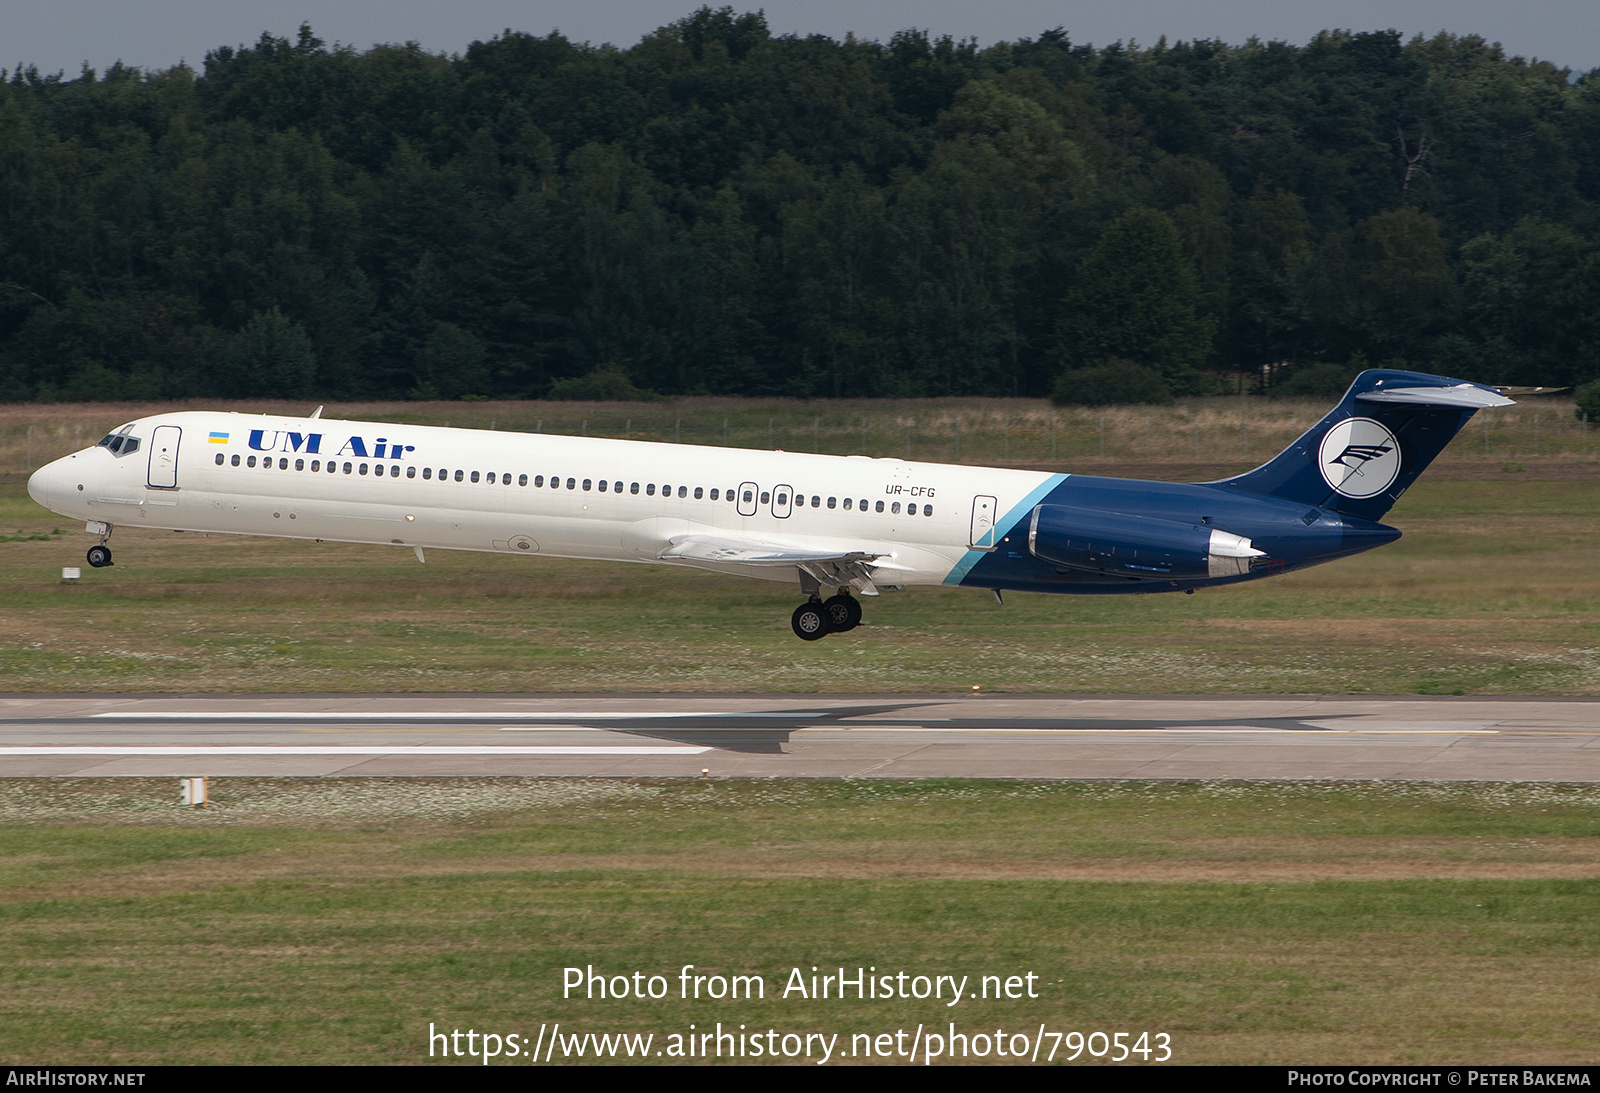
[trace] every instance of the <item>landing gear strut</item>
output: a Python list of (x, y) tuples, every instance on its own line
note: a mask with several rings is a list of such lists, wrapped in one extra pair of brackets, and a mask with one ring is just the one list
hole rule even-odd
[(807, 641), (817, 641), (829, 633), (850, 631), (861, 623), (862, 611), (859, 601), (854, 597), (842, 592), (824, 601), (814, 594), (810, 601), (798, 607), (792, 615), (791, 624), (796, 635)]

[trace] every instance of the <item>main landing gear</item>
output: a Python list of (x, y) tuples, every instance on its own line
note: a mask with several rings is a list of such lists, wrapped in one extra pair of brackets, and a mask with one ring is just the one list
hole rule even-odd
[(791, 624), (796, 635), (805, 640), (811, 641), (818, 640), (830, 633), (850, 631), (860, 624), (862, 617), (862, 609), (858, 599), (843, 592), (824, 601), (816, 596), (796, 609), (792, 615)]

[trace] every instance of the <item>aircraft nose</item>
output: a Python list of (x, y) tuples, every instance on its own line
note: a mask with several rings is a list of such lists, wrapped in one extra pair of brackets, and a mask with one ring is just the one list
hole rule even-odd
[(30, 497), (38, 504), (47, 509), (52, 509), (53, 480), (59, 475), (53, 462), (34, 472), (28, 479), (27, 490)]

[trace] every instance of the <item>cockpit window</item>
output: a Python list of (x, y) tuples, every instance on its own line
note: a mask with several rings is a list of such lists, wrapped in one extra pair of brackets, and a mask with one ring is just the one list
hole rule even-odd
[(96, 446), (106, 447), (115, 455), (121, 456), (131, 454), (139, 449), (140, 439), (121, 433), (113, 433), (104, 437)]

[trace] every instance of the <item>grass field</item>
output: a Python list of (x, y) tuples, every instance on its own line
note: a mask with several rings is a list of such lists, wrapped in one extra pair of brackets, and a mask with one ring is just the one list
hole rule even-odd
[[(1600, 798), (1593, 787), (1385, 784), (662, 783), (516, 780), (218, 780), (210, 811), (180, 810), (172, 780), (0, 780), (0, 1062), (426, 1062), (428, 1023), (531, 1036), (555, 1020), (576, 1032), (686, 1033), (688, 1023), (851, 1035), (957, 1024), (960, 1031), (1167, 1032), (1177, 1062), (1594, 1062), (1600, 887)], [(0, 676), (0, 691), (937, 691), (1595, 693), (1600, 690), (1600, 600), (1595, 583), (1600, 476), (1573, 424), (1505, 418), (1459, 440), (1389, 516), (1406, 538), (1373, 554), (1269, 581), (1187, 597), (1074, 598), (913, 589), (870, 602), (864, 628), (811, 645), (789, 634), (793, 589), (675, 569), (430, 551), (426, 568), (396, 549), (117, 531), (117, 566), (61, 582), (92, 540), (25, 497), (25, 468), (147, 408), (0, 407)], [(962, 419), (962, 459), (1195, 481), (1239, 470), (1323, 409), (1259, 403), (1230, 427), (1228, 405), (1109, 412), (1107, 456), (1100, 457), (1097, 420), (1009, 405), (905, 406), (914, 456), (954, 457), (952, 416)], [(729, 416), (730, 441), (761, 448), (769, 416), (778, 446), (849, 451), (852, 408), (837, 407), (830, 433), (806, 406), (647, 407), (660, 421), (606, 421), (598, 407), (526, 407), (531, 423), (506, 403), (375, 407), (369, 415), (607, 435), (664, 435), (668, 411), (710, 434)], [(1039, 999), (809, 1003), (776, 998), (791, 968), (815, 966), (974, 976), (1037, 974)], [(765, 977), (765, 1001), (562, 1001), (560, 971), (569, 964), (674, 977), (680, 965)], [(894, 454), (893, 407), (877, 405), (865, 439), (871, 454)], [(20, 412), (38, 418), (30, 456)]]
[[(673, 568), (431, 551), (423, 568), (407, 550), (117, 530), (117, 565), (65, 585), (60, 567), (79, 564), (90, 541), (81, 528), (32, 505), (20, 482), (0, 486), (0, 691), (796, 691), (940, 692), (957, 690), (1075, 692), (1594, 693), (1600, 690), (1599, 465), (1549, 459), (1506, 472), (1498, 465), (1448, 464), (1425, 475), (1388, 517), (1406, 536), (1391, 547), (1305, 572), (1191, 596), (1085, 597), (1010, 595), (1002, 608), (986, 593), (955, 589), (915, 589), (870, 600), (862, 629), (812, 644), (794, 639), (786, 622), (799, 594), (786, 586)], [(1139, 464), (1126, 469), (1149, 477), (1197, 478), (1227, 470), (1227, 465)]]
[[(690, 1022), (844, 1034), (928, 1028), (1168, 1032), (1177, 1062), (1593, 1062), (1600, 967), (1600, 798), (1593, 787), (1351, 784), (685, 783), (378, 780), (219, 780), (210, 812), (181, 811), (171, 781), (0, 781), (0, 1060), (7, 1062), (425, 1062), (427, 1024), (532, 1034), (558, 1020), (570, 1032), (685, 1032)], [(778, 997), (792, 967), (968, 975), (1038, 975), (1037, 1000), (810, 1002)], [(704, 974), (761, 974), (765, 1001), (562, 1000), (560, 971), (569, 965), (676, 977), (684, 963)]]

